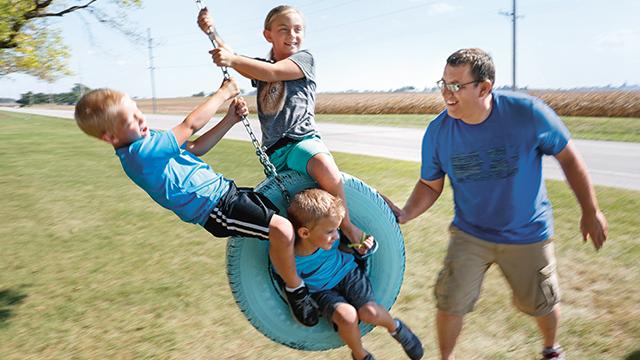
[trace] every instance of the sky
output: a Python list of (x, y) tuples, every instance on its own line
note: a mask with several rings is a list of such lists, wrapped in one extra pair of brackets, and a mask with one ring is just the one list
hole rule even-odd
[[(293, 0), (286, 3), (299, 9), (305, 17), (306, 34), (303, 46), (311, 51), (316, 61), (318, 92), (357, 90), (386, 91), (410, 85), (420, 89), (433, 87), (440, 78), (448, 55), (461, 48), (478, 47), (490, 53), (496, 65), (496, 86), (512, 85), (512, 19), (500, 13), (512, 12), (512, 0), (393, 0)], [(156, 98), (188, 96), (202, 91), (209, 93), (217, 88), (222, 79), (221, 71), (212, 62), (208, 51), (212, 48), (209, 40), (196, 26), (197, 7), (194, 0), (143, 0), (143, 8), (127, 11), (130, 25), (145, 37), (138, 42), (100, 23), (88, 13), (76, 12), (49, 22), (49, 26), (59, 29), (72, 55), (68, 62), (73, 74), (50, 84), (25, 75), (14, 74), (0, 78), (0, 97), (17, 98), (28, 91), (51, 93), (70, 91), (74, 83), (83, 83), (91, 88), (108, 87), (123, 91), (134, 97), (147, 98), (152, 97), (147, 28), (153, 40), (153, 56)], [(631, 84), (640, 84), (640, 0), (517, 0), (517, 45), (517, 86), (532, 88), (566, 88)], [(262, 24), (268, 11), (283, 2), (250, 0), (246, 1), (218, 0), (207, 2), (219, 34), (238, 54), (265, 58), (270, 48), (262, 34)], [(251, 84), (232, 71), (243, 90), (251, 91)], [(109, 2), (101, 0), (95, 4), (103, 8)]]

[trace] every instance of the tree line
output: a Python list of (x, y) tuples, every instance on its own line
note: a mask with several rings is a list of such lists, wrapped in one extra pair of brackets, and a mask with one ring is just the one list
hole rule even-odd
[(47, 103), (52, 103), (64, 105), (74, 105), (80, 98), (84, 94), (91, 90), (90, 88), (80, 83), (76, 83), (69, 92), (59, 93), (34, 93), (30, 91), (21, 95), (20, 99), (16, 101), (18, 103), (24, 106), (29, 105)]

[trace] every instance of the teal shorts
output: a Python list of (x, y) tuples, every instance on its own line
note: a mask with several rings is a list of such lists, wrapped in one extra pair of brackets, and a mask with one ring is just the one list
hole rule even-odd
[(307, 169), (307, 165), (310, 159), (316, 155), (321, 153), (325, 153), (331, 156), (330, 152), (318, 135), (312, 135), (299, 141), (288, 144), (277, 150), (269, 157), (278, 172), (290, 169), (308, 175)]

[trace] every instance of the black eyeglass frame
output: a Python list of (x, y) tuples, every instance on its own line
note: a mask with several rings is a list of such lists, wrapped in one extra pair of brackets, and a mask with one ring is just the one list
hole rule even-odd
[(478, 83), (482, 81), (483, 80), (475, 80), (465, 83), (461, 84), (455, 83), (448, 84), (442, 79), (436, 82), (436, 83), (438, 87), (442, 92), (445, 88), (447, 89), (454, 93), (459, 91), (465, 86), (474, 83)]

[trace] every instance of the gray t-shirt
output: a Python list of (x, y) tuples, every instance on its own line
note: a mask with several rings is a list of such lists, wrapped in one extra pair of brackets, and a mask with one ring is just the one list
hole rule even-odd
[(271, 82), (251, 81), (257, 88), (257, 101), (258, 115), (261, 125), (263, 146), (268, 148), (284, 137), (295, 140), (299, 140), (306, 136), (317, 133), (314, 117), (316, 96), (315, 92), (316, 88), (314, 62), (313, 56), (306, 50), (301, 50), (288, 58), (298, 65), (305, 77), (295, 80)]

